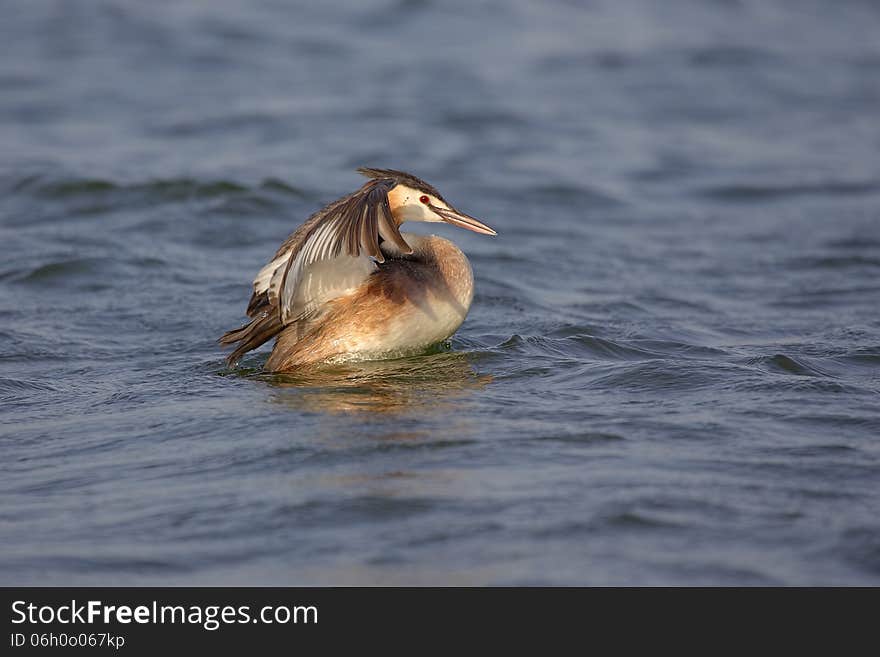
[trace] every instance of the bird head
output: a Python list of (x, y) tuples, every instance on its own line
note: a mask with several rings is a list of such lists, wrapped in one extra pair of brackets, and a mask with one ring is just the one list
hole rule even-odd
[(433, 186), (410, 174), (388, 169), (358, 168), (359, 172), (370, 178), (389, 181), (392, 185), (387, 194), (390, 209), (397, 225), (410, 221), (446, 223), (468, 229), (481, 234), (496, 235), (495, 231), (480, 221), (452, 207)]

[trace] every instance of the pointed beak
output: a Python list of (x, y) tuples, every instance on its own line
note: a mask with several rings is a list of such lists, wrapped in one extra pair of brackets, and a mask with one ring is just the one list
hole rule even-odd
[(439, 207), (434, 205), (430, 205), (431, 210), (449, 224), (468, 229), (481, 234), (492, 235), (498, 235), (495, 231), (480, 221), (466, 214), (453, 210)]

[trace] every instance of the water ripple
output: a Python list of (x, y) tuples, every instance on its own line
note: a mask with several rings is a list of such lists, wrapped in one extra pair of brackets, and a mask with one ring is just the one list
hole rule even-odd
[[(490, 20), (482, 3), (386, 2), (320, 4), (179, 1), (160, 13), (143, 4), (21, 3), (0, 22), (0, 241), (0, 411), (2, 584), (425, 584), (860, 585), (880, 583), (876, 509), (880, 507), (880, 308), (876, 73), (880, 13), (866, 3), (743, 3), (645, 2), (493, 3)], [(494, 239), (438, 224), (420, 228), (453, 239), (472, 261), (476, 295), (468, 317), (449, 345), (417, 357), (272, 375), (261, 373), (269, 345), (228, 369), (215, 339), (241, 316), (255, 272), (303, 218), (364, 182), (352, 169), (364, 165), (409, 169), (436, 185), (451, 202), (499, 230)], [(417, 35), (439, 35), (443, 48), (413, 47)]]

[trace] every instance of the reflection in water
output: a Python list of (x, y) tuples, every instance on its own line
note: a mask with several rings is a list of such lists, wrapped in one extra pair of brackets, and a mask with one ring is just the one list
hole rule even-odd
[(293, 407), (300, 411), (342, 413), (364, 412), (393, 414), (417, 410), (421, 414), (444, 412), (454, 406), (454, 402), (472, 391), (483, 387), (493, 379), (490, 375), (478, 375), (468, 362), (466, 354), (447, 352), (396, 360), (356, 362), (312, 367), (293, 373), (258, 375), (278, 391), (272, 400)]

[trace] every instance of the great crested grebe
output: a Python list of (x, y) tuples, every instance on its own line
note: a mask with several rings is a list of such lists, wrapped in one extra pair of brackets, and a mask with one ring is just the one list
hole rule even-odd
[(466, 256), (450, 241), (440, 237), (401, 233), (398, 226), (407, 221), (444, 222), (492, 236), (496, 232), (476, 219), (454, 209), (433, 186), (406, 172), (361, 167), (358, 171), (370, 179), (360, 189), (320, 209), (287, 238), (270, 262), (257, 273), (247, 311), (250, 323), (224, 334), (219, 340), (222, 345), (238, 344), (226, 361), (231, 365), (247, 352), (278, 336), (264, 369), (268, 371), (290, 371), (309, 363), (378, 359), (416, 353), (449, 338), (462, 324), (473, 299), (473, 274)]

